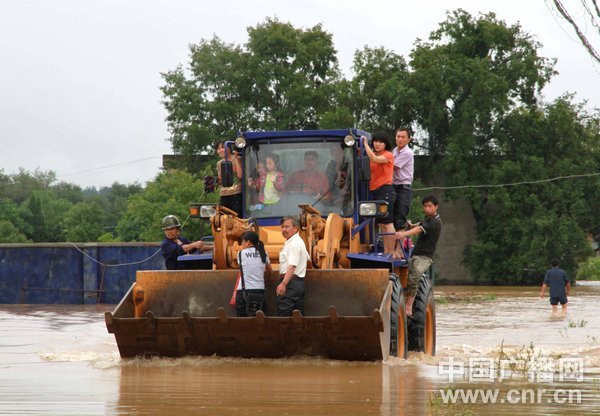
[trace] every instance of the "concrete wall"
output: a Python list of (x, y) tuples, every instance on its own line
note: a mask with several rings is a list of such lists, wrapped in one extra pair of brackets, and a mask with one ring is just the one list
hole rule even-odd
[[(0, 303), (11, 304), (90, 304), (99, 303), (114, 304), (118, 303), (134, 281), (136, 270), (151, 270), (164, 269), (164, 261), (160, 253), (160, 245), (156, 243), (82, 243), (75, 246), (68, 243), (43, 244), (0, 244)], [(100, 264), (91, 259), (97, 260)]]
[(470, 271), (462, 264), (463, 252), (466, 245), (472, 243), (476, 238), (476, 234), (475, 221), (469, 205), (463, 200), (444, 202), (439, 193), (440, 205), (439, 212), (443, 222), (443, 227), (434, 261), (434, 270), (436, 284), (445, 284), (468, 283), (473, 281)]
[[(433, 269), (434, 269), (435, 283), (453, 284), (458, 283), (470, 283), (475, 280), (462, 262), (464, 248), (476, 240), (476, 223), (470, 205), (463, 199), (446, 202), (443, 198), (443, 191), (437, 190), (415, 191), (415, 196), (421, 197), (432, 193), (441, 201), (438, 211), (443, 223), (442, 232), (437, 246)], [(425, 187), (432, 186), (442, 186), (446, 185), (442, 174), (432, 178), (425, 169), (428, 158), (422, 156), (415, 156), (415, 178), (422, 182)], [(411, 218), (414, 217), (414, 213), (410, 212)], [(421, 211), (418, 216), (422, 216)]]

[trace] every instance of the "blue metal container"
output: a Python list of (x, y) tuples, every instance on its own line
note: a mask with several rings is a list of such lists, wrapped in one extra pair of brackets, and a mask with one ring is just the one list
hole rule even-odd
[(7, 304), (92, 304), (97, 303), (114, 304), (118, 303), (134, 281), (137, 270), (164, 270), (164, 260), (160, 254), (160, 243), (81, 243), (77, 244), (63, 243), (44, 243), (42, 244), (0, 244), (0, 303)]

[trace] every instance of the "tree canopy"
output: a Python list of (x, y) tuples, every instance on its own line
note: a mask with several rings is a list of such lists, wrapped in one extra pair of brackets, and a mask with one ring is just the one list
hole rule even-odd
[[(476, 188), (463, 192), (471, 203), (478, 222), (478, 241), (467, 249), (466, 258), (475, 276), (507, 283), (526, 281), (535, 277), (531, 275), (530, 270), (542, 270), (550, 258), (559, 258), (563, 267), (573, 273), (577, 264), (591, 254), (586, 235), (591, 234), (597, 238), (600, 234), (600, 220), (593, 202), (600, 197), (600, 178), (596, 173), (600, 164), (598, 117), (588, 114), (581, 106), (572, 102), (572, 97), (565, 96), (552, 103), (533, 109), (516, 108), (494, 127), (494, 136), (497, 140), (499, 151), (494, 163), (482, 168), (482, 175), (491, 184), (529, 182), (523, 185)], [(502, 269), (508, 273), (499, 274)], [(596, 176), (588, 175), (595, 172)]]
[(414, 90), (416, 122), (427, 132), (428, 153), (434, 160), (443, 156), (443, 170), (457, 174), (456, 179), (462, 182), (469, 177), (467, 170), (473, 163), (477, 165), (490, 164), (489, 156), (496, 153), (496, 144), (492, 134), (493, 127), (507, 112), (516, 107), (534, 108), (537, 102), (536, 96), (554, 73), (552, 61), (539, 56), (537, 50), (540, 46), (517, 24), (509, 27), (492, 13), (475, 18), (461, 9), (448, 14), (447, 18), (430, 36), (428, 41), (418, 40), (411, 54), (410, 64), (413, 69), (410, 84)]
[(128, 198), (132, 195), (142, 191), (140, 184), (126, 185), (116, 184), (99, 190), (92, 188), (82, 190), (79, 186), (56, 180), (56, 175), (53, 171), (44, 172), (37, 170), (31, 173), (21, 169), (17, 174), (7, 175), (0, 169), (0, 243), (65, 242), (99, 241), (103, 235), (105, 239), (119, 239), (111, 233), (125, 210)]
[(187, 154), (211, 150), (216, 140), (225, 137), (233, 137), (238, 131), (254, 129), (279, 130), (318, 128), (320, 119), (324, 113), (333, 109), (334, 82), (339, 78), (337, 59), (331, 35), (324, 31), (320, 25), (305, 29), (294, 28), (290, 23), (281, 22), (276, 19), (268, 19), (263, 23), (247, 29), (249, 39), (245, 46), (226, 44), (217, 37), (190, 46), (190, 64), (186, 71), (181, 66), (164, 74), (165, 84), (162, 88), (164, 98), (163, 102), (168, 112), (167, 123), (171, 135), (169, 139), (175, 152)]
[(117, 233), (123, 241), (160, 241), (165, 237), (161, 228), (162, 218), (167, 215), (175, 215), (179, 218), (186, 237), (190, 239), (198, 239), (204, 235), (211, 234), (207, 222), (202, 222), (200, 228), (197, 223), (189, 227), (185, 227), (189, 205), (198, 202), (217, 202), (217, 194), (204, 194), (204, 182), (188, 173), (183, 171), (178, 171), (171, 173), (163, 173), (158, 175), (155, 181), (149, 183), (143, 191), (130, 197), (126, 211), (117, 225)]

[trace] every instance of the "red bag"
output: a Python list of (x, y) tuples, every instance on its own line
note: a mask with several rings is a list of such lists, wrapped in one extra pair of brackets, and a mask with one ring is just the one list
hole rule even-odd
[(241, 277), (241, 273), (238, 273), (236, 281), (231, 298), (229, 303), (231, 304), (229, 305), (235, 305), (236, 303), (236, 296), (237, 288), (239, 284)]

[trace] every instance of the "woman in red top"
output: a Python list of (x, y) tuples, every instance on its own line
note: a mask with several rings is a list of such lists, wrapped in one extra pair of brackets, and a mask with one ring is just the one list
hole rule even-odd
[(373, 150), (369, 145), (366, 137), (362, 136), (363, 143), (366, 153), (370, 160), (371, 175), (370, 186), (371, 195), (373, 200), (383, 200), (388, 202), (388, 215), (385, 217), (378, 217), (377, 222), (380, 226), (382, 232), (391, 234), (383, 236), (384, 248), (384, 252), (390, 254), (394, 255), (395, 240), (393, 219), (394, 205), (396, 197), (392, 184), (394, 164), (394, 159), (391, 146), (386, 132), (378, 132), (373, 134)]

